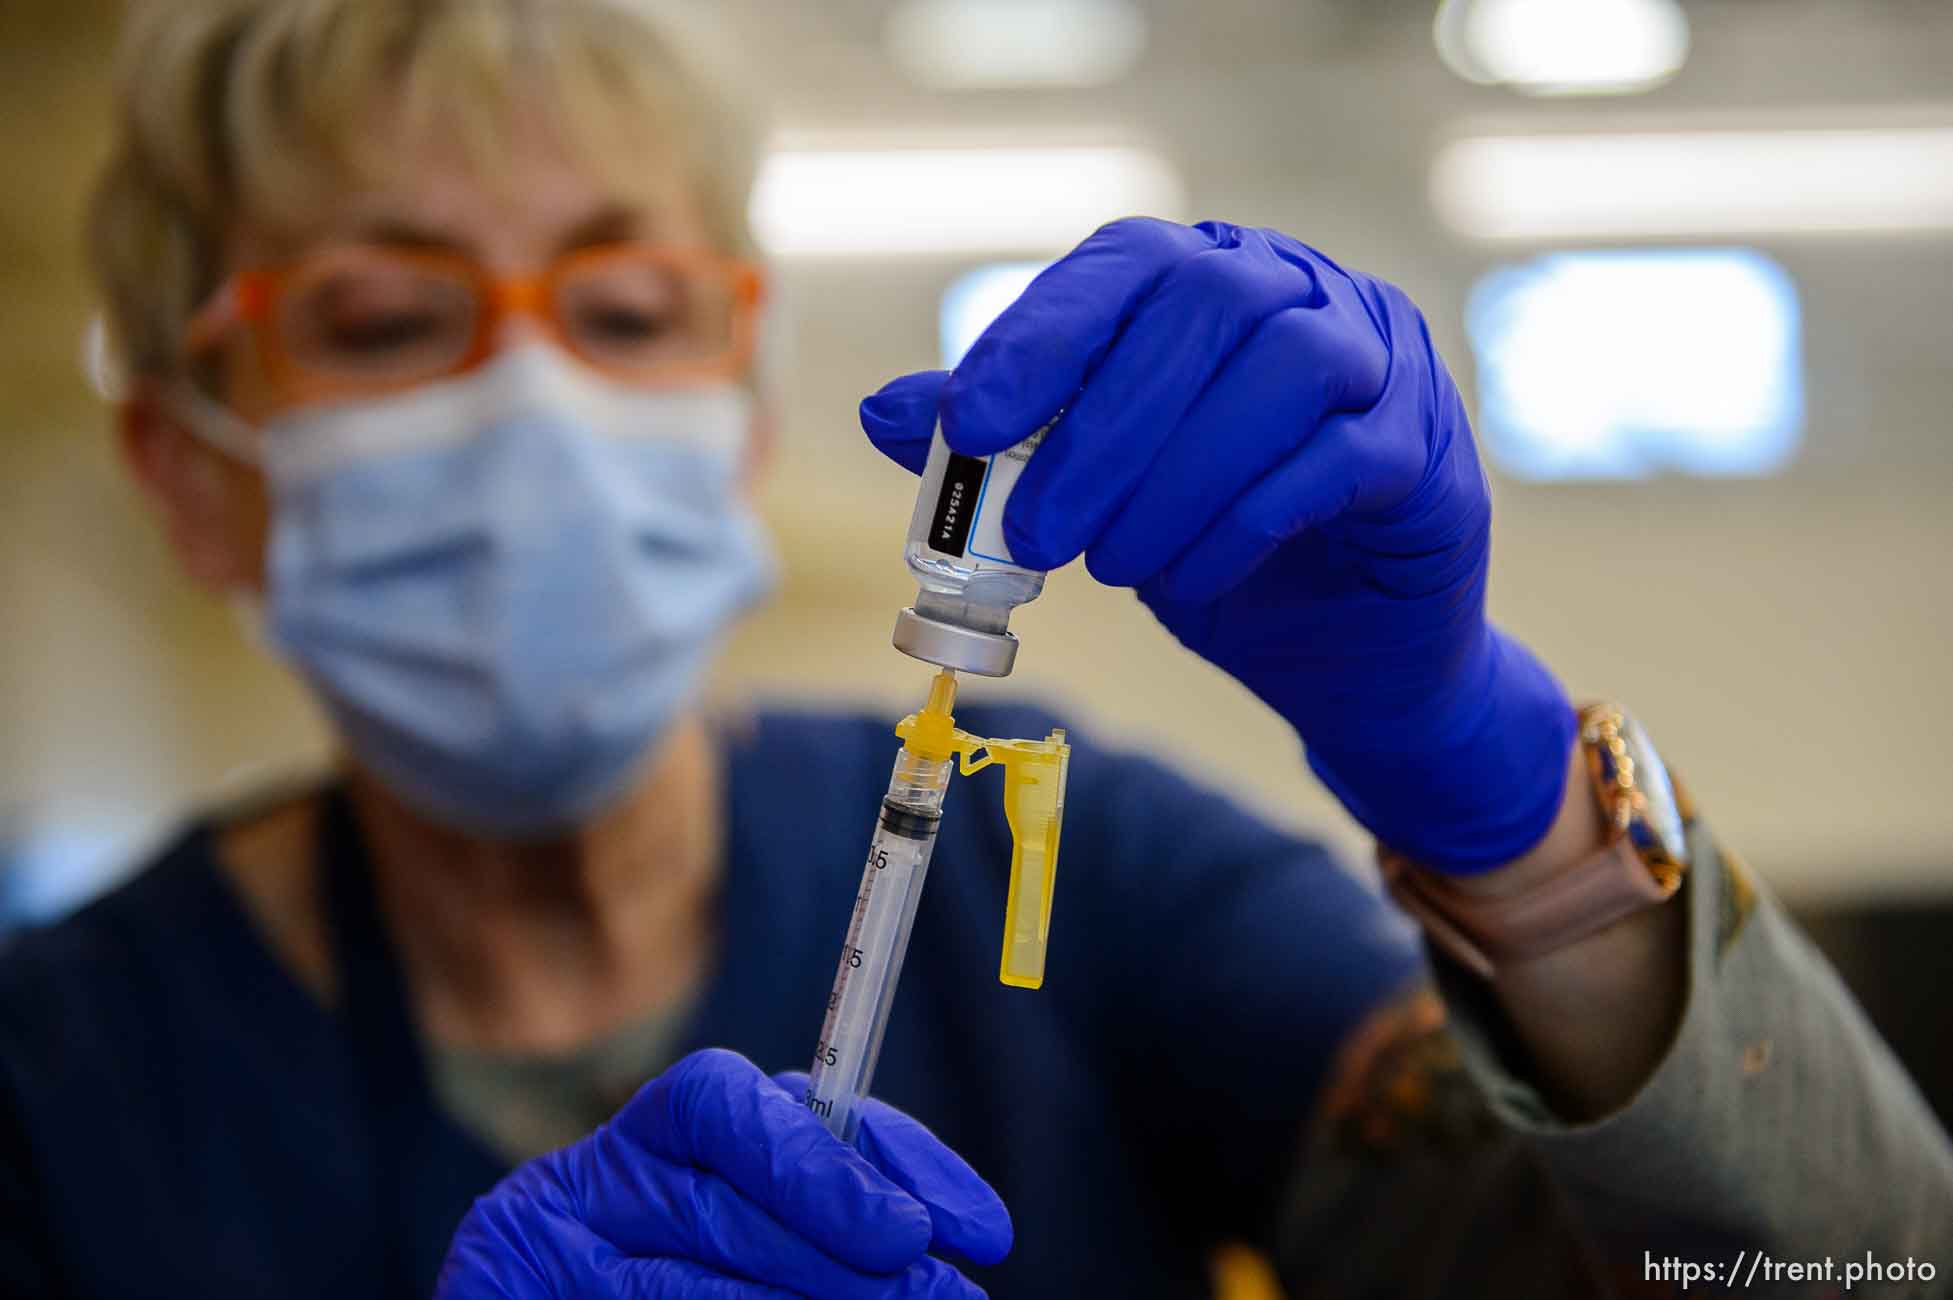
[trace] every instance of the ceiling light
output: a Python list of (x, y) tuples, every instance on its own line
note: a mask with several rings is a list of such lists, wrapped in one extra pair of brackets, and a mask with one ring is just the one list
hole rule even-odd
[(946, 89), (1101, 85), (1115, 80), (1129, 71), (1145, 48), (1146, 19), (1127, 0), (907, 0), (890, 11), (883, 36), (892, 60), (919, 84)]
[(1672, 77), (1686, 59), (1689, 41), (1688, 20), (1675, 0), (1444, 0), (1435, 19), (1434, 33), (1440, 56), (1455, 73), (1473, 82), (1508, 85), (1524, 93), (1539, 95), (1619, 94), (1647, 91)]
[(1063, 251), (1110, 219), (1139, 214), (1178, 219), (1185, 200), (1176, 170), (1155, 151), (1131, 146), (927, 147), (775, 150), (763, 160), (753, 193), (750, 217), (763, 247), (782, 256), (886, 256)]
[(1457, 231), (1485, 239), (1633, 238), (1775, 232), (1804, 234), (1953, 228), (1953, 127), (1667, 132), (1474, 137), (1455, 141), (1442, 150), (1433, 166), (1430, 193), (1440, 213)]

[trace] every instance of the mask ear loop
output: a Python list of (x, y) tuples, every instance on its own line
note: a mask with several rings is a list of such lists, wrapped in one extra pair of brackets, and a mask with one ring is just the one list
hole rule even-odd
[[(180, 378), (169, 385), (164, 396), (175, 417), (197, 438), (244, 463), (258, 464), (262, 435), (239, 416)], [(77, 360), (90, 389), (105, 403), (116, 404), (126, 399), (129, 388), (126, 368), (117, 352), (104, 314), (96, 312), (84, 327)], [(240, 588), (226, 593), (225, 598), (231, 617), (250, 643), (265, 647), (271, 646), (263, 597), (257, 592)]]
[[(184, 427), (203, 442), (238, 460), (254, 466), (262, 464), (262, 438), (260, 431), (227, 407), (208, 396), (180, 376), (166, 384), (163, 394), (166, 405)], [(92, 390), (102, 402), (114, 405), (125, 401), (131, 391), (127, 369), (117, 351), (105, 315), (99, 311), (92, 315), (82, 331), (77, 358), (79, 369)]]
[(260, 467), (263, 463), (263, 439), (260, 431), (230, 409), (202, 392), (187, 380), (176, 378), (165, 388), (165, 400), (171, 411), (186, 429), (208, 445), (246, 464)]

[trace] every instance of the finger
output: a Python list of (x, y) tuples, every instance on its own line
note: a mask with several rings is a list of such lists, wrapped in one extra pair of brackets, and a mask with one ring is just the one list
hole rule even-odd
[[(595, 1294), (640, 1300), (817, 1300), (821, 1293), (796, 1284), (783, 1288), (730, 1275), (685, 1259), (628, 1259), (617, 1257), (606, 1272), (615, 1282)], [(986, 1300), (982, 1288), (938, 1259), (923, 1259), (893, 1277), (862, 1277), (851, 1294), (853, 1300)]]
[(1359, 416), (1332, 416), (1297, 451), (1246, 490), (1150, 584), (1169, 603), (1196, 605), (1218, 599), (1250, 576), (1279, 547), (1307, 529), (1341, 514), (1362, 488)]
[(617, 1257), (604, 1272), (610, 1286), (594, 1294), (607, 1297), (613, 1295), (622, 1300), (802, 1300), (798, 1293), (725, 1275), (682, 1259), (637, 1260)]
[(1290, 456), (1334, 413), (1364, 409), (1373, 403), (1384, 386), (1390, 356), (1362, 306), (1352, 295), (1331, 293), (1317, 306), (1285, 309), (1263, 319), (1179, 422), (1125, 503), (1090, 545), (1086, 561), (1095, 578), (1111, 586), (1137, 586), (1151, 578), (1209, 527), (1251, 485)]
[[(1382, 281), (1345, 273), (1324, 262), (1351, 285), (1384, 339), (1388, 360), (1381, 391), (1366, 409), (1328, 416), (1294, 453), (1238, 496), (1201, 535), (1150, 581), (1142, 596), (1184, 606), (1214, 600), (1250, 576), (1279, 545), (1310, 528), (1336, 519), (1361, 546), (1366, 530), (1376, 529), (1388, 540), (1370, 556), (1368, 581), (1383, 588), (1410, 590), (1452, 583), (1458, 576), (1445, 566), (1403, 562), (1444, 550), (1470, 554), (1458, 545), (1464, 531), (1489, 527), (1483, 472), (1475, 455), (1453, 456), (1429, 439), (1434, 426), (1440, 437), (1470, 436), (1457, 392), (1434, 352), (1425, 320), (1402, 291)], [(1458, 493), (1471, 502), (1464, 510), (1420, 509), (1418, 504), (1453, 498)], [(1434, 414), (1443, 403), (1456, 408), (1443, 419)]]
[(940, 370), (916, 372), (896, 378), (862, 401), (859, 408), (860, 423), (872, 444), (885, 455), (912, 472), (921, 474), (936, 427), (938, 401), (949, 372)]
[(928, 1208), (932, 1222), (932, 1249), (947, 1250), (980, 1265), (1001, 1263), (1012, 1247), (1014, 1234), (1009, 1212), (999, 1196), (980, 1175), (922, 1124), (901, 1111), (872, 1099), (864, 1099), (858, 1146), (869, 1160)]
[(564, 1178), (579, 1219), (624, 1255), (640, 1258), (678, 1257), (731, 1276), (791, 1290), (812, 1300), (876, 1300), (890, 1295), (965, 1296), (954, 1270), (915, 1251), (891, 1269), (850, 1267), (787, 1227), (715, 1173), (654, 1161), (639, 1161), (621, 1178), (614, 1161), (605, 1158), (602, 1131), (592, 1142), (565, 1150)]
[(599, 1300), (661, 1300), (698, 1297), (702, 1300), (796, 1300), (795, 1293), (723, 1274), (679, 1258), (641, 1260), (628, 1257), (561, 1206), (554, 1206), (530, 1196), (514, 1198), (497, 1195), (479, 1201), (455, 1236), (435, 1290), (436, 1300), (509, 1300), (572, 1295)]
[[(553, 1204), (545, 1197), (552, 1185), (532, 1166), (525, 1166), (494, 1192), (477, 1200), (463, 1219), (451, 1241), (436, 1284), (434, 1300), (482, 1300), (486, 1297), (509, 1298), (555, 1295), (560, 1281), (577, 1277), (592, 1256), (604, 1247), (599, 1239), (567, 1212), (567, 1205)], [(508, 1190), (513, 1183), (527, 1183), (528, 1190), (518, 1195)]]
[[(1092, 543), (1147, 473), (1159, 449), (1232, 354), (1266, 317), (1288, 308), (1313, 306), (1321, 300), (1316, 277), (1306, 259), (1278, 248), (1260, 231), (1218, 228), (1216, 246), (1185, 258), (1165, 273), (1155, 291), (1138, 306), (1115, 343), (1088, 376), (1056, 426), (1045, 437), (1012, 494), (1002, 524), (1013, 558), (1034, 568), (1051, 569), (1068, 562)], [(1237, 440), (1252, 440), (1268, 423), (1266, 414), (1234, 431)]]
[(525, 1300), (570, 1295), (596, 1298), (664, 1294), (641, 1289), (618, 1275), (623, 1259), (617, 1249), (580, 1220), (568, 1191), (545, 1171), (540, 1161), (517, 1170), (499, 1189), (476, 1202), (455, 1233), (436, 1285), (435, 1300)]
[[(858, 1103), (862, 1119), (857, 1145), (867, 1159), (928, 1208), (932, 1223), (931, 1251), (950, 1251), (977, 1264), (991, 1265), (1001, 1261), (1011, 1249), (1014, 1233), (1008, 1210), (996, 1192), (972, 1167), (920, 1122), (888, 1104), (867, 1097)], [(775, 1082), (792, 1095), (803, 1096), (809, 1080), (804, 1071), (775, 1074)]]
[[(689, 1056), (641, 1090), (598, 1135), (630, 1143), (674, 1163), (712, 1172), (779, 1222), (837, 1260), (867, 1272), (894, 1273), (925, 1253), (932, 1231), (929, 1211), (850, 1147), (831, 1135), (814, 1115), (745, 1058), (723, 1049), (708, 1049)], [(627, 1153), (610, 1153), (621, 1168), (634, 1165)]]
[(1016, 444), (1044, 425), (1070, 401), (1136, 309), (1175, 265), (1217, 242), (1210, 231), (1144, 217), (1108, 223), (1039, 275), (984, 331), (951, 375), (942, 396), (942, 428), (951, 448), (972, 456), (988, 455)]

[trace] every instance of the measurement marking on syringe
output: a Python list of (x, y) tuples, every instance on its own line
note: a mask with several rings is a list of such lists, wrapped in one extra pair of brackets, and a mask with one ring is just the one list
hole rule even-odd
[[(858, 893), (853, 916), (844, 942), (835, 980), (829, 994), (827, 1012), (814, 1055), (816, 1064), (832, 1067), (839, 1063), (839, 1053), (832, 1044), (851, 971), (862, 967), (862, 952), (858, 942), (874, 890), (872, 876), (865, 878), (862, 890)], [(815, 1094), (816, 1082), (810, 1079), (803, 1102), (824, 1117), (832, 1114), (832, 1101), (818, 1098)], [(880, 870), (887, 866), (886, 851), (879, 851), (871, 844), (868, 865)]]
[(858, 1103), (867, 1094), (914, 913), (914, 907), (935, 835), (937, 817), (933, 809), (919, 811), (891, 800), (884, 803), (882, 819), (868, 848), (852, 914), (840, 952), (803, 1102), (838, 1135), (850, 1140), (859, 1118)]

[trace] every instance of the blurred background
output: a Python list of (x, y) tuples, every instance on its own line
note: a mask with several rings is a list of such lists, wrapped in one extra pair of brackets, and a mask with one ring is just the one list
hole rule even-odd
[[(742, 58), (771, 96), (776, 133), (753, 210), (781, 277), (784, 442), (766, 502), (788, 567), (781, 597), (738, 635), (717, 688), (728, 699), (784, 695), (907, 710), (925, 674), (887, 646), (892, 616), (914, 593), (899, 556), (914, 487), (859, 436), (855, 403), (890, 376), (951, 358), (1034, 270), (1106, 219), (1136, 211), (1277, 226), (1410, 291), (1473, 405), (1498, 497), (1493, 607), (1584, 695), (1607, 694), (1636, 710), (1727, 839), (1809, 920), (1945, 1110), (1953, 1077), (1929, 1051), (1953, 952), (1953, 750), (1940, 732), (1953, 613), (1952, 329), (1944, 316), (1953, 282), (1953, 6), (1933, 0), (1268, 0), (724, 0)], [(115, 0), (9, 0), (0, 19), (0, 722), (0, 926), (57, 914), (109, 881), (190, 810), (327, 758), (320, 722), (285, 675), (250, 646), (227, 610), (179, 580), (115, 459), (106, 416), (75, 360), (92, 305), (79, 260), (83, 195), (105, 151)], [(1093, 743), (1169, 748), (1199, 774), (1361, 856), (1363, 841), (1309, 779), (1291, 734), (1230, 682), (1183, 653), (1127, 594), (1100, 589), (1074, 565), (1013, 623), (1025, 645), (1010, 685), (1078, 717)]]

